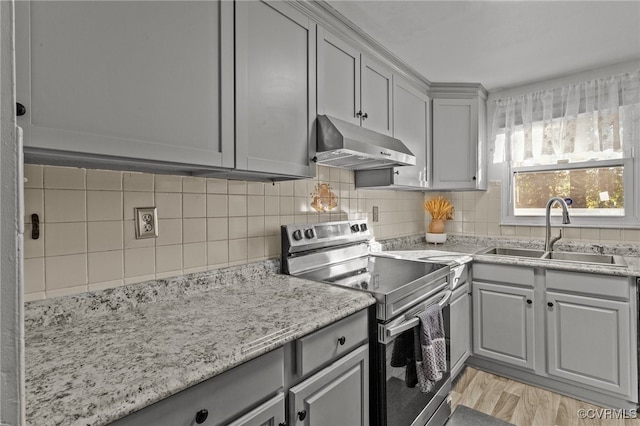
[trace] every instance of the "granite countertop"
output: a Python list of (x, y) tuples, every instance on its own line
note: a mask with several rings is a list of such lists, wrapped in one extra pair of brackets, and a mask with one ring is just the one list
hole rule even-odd
[(255, 269), (250, 266), (161, 280), (109, 290), (29, 303), (25, 304), (26, 420), (28, 425), (101, 425), (106, 424), (207, 379), (375, 303), (375, 299), (366, 293), (276, 274), (276, 263)]
[(462, 256), (470, 256), (474, 261), (488, 263), (540, 267), (551, 269), (604, 274), (611, 275), (640, 277), (640, 244), (610, 244), (606, 245), (585, 243), (565, 242), (556, 245), (556, 251), (588, 252), (592, 253), (602, 250), (609, 254), (622, 255), (627, 266), (616, 266), (601, 264), (509, 256), (497, 255), (481, 255), (475, 253), (490, 247), (513, 247), (533, 249), (542, 249), (542, 242), (537, 240), (524, 240), (452, 236), (446, 243), (436, 245), (425, 242), (423, 238), (415, 237), (400, 239), (382, 243), (385, 253), (410, 259), (428, 258), (433, 261), (449, 257), (455, 254)]

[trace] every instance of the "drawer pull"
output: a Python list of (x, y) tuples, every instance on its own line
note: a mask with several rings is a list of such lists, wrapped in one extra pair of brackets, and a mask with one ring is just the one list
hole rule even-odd
[(532, 304), (532, 300), (530, 299), (528, 299), (526, 300), (527, 304)]
[(341, 345), (341, 346), (345, 344), (346, 340), (347, 339), (343, 336), (341, 336), (338, 340), (339, 345)]
[(306, 418), (307, 413), (306, 410), (302, 410), (297, 413), (298, 417), (299, 420), (302, 421)]
[(548, 307), (552, 307), (555, 305), (551, 302), (548, 302), (547, 305)]
[(201, 424), (203, 423), (207, 420), (208, 416), (208, 410), (204, 409), (202, 409), (196, 413), (195, 420), (195, 421), (197, 424)]

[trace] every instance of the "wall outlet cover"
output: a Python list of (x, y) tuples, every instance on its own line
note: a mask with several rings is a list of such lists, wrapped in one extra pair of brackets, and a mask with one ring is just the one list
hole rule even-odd
[(134, 208), (135, 227), (136, 239), (153, 238), (158, 236), (157, 207), (142, 207), (140, 208)]

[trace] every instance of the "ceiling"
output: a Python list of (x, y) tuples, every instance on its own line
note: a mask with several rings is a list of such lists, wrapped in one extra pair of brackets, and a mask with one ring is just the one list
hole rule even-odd
[(593, 1), (589, 0), (559, 1), (370, 1), (334, 0), (327, 3), (377, 41), (429, 80), (436, 82), (479, 82), (490, 91), (521, 85), (614, 64), (636, 60), (640, 62), (640, 0), (622, 1)]

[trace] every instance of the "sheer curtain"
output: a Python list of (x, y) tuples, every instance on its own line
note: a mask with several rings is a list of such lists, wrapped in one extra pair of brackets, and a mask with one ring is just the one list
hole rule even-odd
[(640, 142), (640, 70), (632, 73), (623, 74), (518, 96), (497, 100), (493, 120), (491, 141), (494, 145), (493, 163), (509, 161), (515, 166), (522, 166), (552, 164), (629, 157), (632, 145)]

